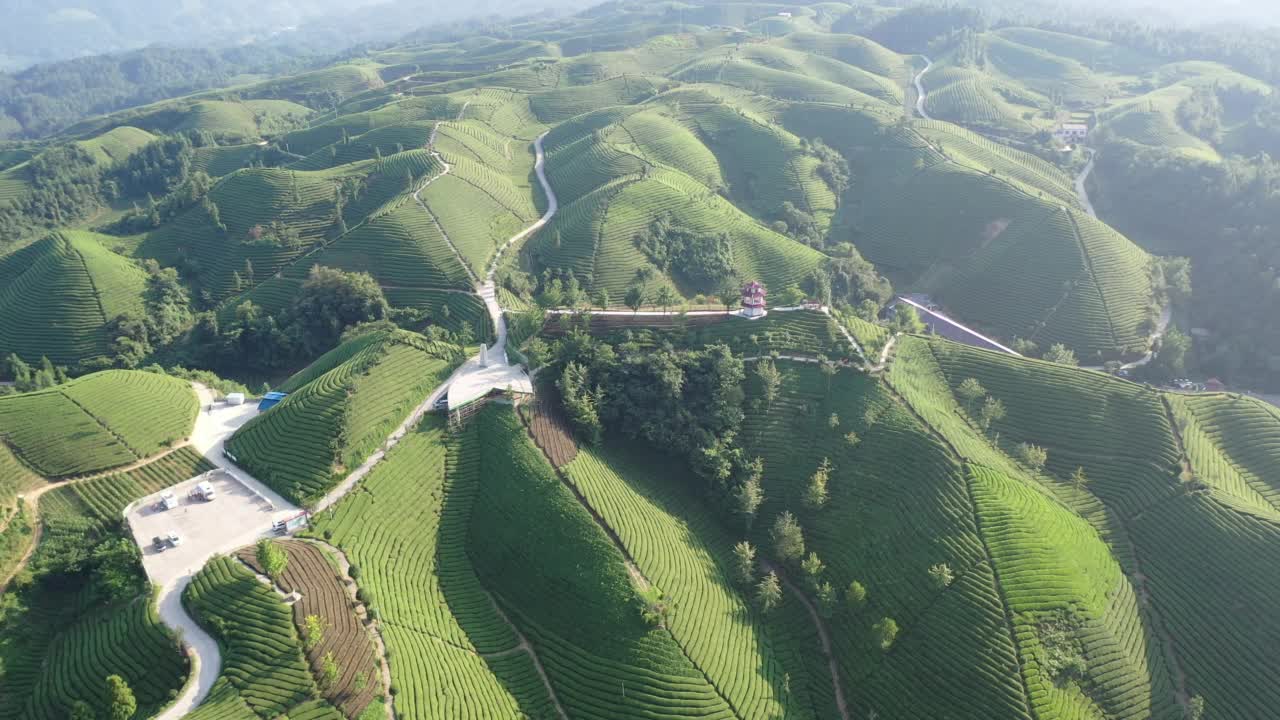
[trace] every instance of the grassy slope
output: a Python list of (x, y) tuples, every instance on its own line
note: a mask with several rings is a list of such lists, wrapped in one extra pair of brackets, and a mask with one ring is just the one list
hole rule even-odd
[(13, 254), (0, 259), (0, 345), (33, 363), (45, 355), (58, 364), (70, 364), (99, 355), (111, 354), (106, 324), (121, 315), (141, 316), (143, 308), (142, 296), (146, 283), (146, 274), (128, 260), (108, 251), (92, 233), (65, 231), (49, 236)]
[(349, 471), (354, 470), (457, 364), (456, 351), (450, 346), (430, 343), (414, 333), (379, 331), (377, 339), (359, 338), (349, 341), (355, 349), (340, 348), (316, 361), (328, 369), (322, 373), (305, 371), (306, 384), (287, 383), (291, 394), (274, 409), (253, 419), (228, 440), (227, 447), (246, 469), (289, 499), (306, 505), (317, 500)]
[(467, 558), (466, 527), (477, 490), (477, 477), (447, 459), (448, 435), (440, 422), (427, 421), (404, 439), (363, 484), (364, 492), (349, 495), (330, 515), (321, 516), (314, 530), (332, 535), (332, 541), (346, 548), (352, 562), (361, 570), (360, 586), (372, 596), (382, 616), (382, 632), (393, 654), (392, 677), (400, 692), (395, 701), (399, 711), (413, 717), (455, 717), (464, 711), (497, 717), (525, 713), (534, 717), (549, 709), (549, 700), (527, 655), (520, 653), (482, 659), (476, 653), (501, 653), (517, 645), (515, 636), (494, 609)]
[(130, 463), (159, 451), (173, 442), (185, 439), (194, 423), (198, 403), (187, 382), (142, 371), (107, 371), (86, 376), (48, 390), (0, 398), (0, 433), (11, 450), (27, 465), (49, 479), (98, 471)]

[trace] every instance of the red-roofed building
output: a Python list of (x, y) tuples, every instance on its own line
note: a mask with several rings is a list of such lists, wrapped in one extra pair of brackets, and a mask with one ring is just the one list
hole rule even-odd
[(1226, 385), (1219, 379), (1215, 377), (1207, 379), (1204, 384), (1205, 390), (1209, 392), (1222, 392), (1226, 390)]
[(757, 281), (753, 281), (742, 287), (742, 297), (743, 315), (748, 318), (765, 316), (766, 312), (766, 300), (767, 290)]

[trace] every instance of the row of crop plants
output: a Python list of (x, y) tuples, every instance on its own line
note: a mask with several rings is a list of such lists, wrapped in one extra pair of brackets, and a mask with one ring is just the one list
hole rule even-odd
[(114, 523), (119, 521), (126, 506), (133, 501), (198, 475), (214, 467), (204, 458), (188, 445), (170, 454), (129, 472), (109, 475), (60, 487), (42, 496), (40, 503), (42, 516), (47, 523), (84, 517), (103, 523)]
[(221, 678), (226, 680), (245, 703), (260, 717), (272, 718), (309, 699), (315, 691), (315, 682), (303, 657), (301, 643), (292, 621), (290, 610), (269, 587), (258, 581), (253, 572), (235, 559), (226, 556), (213, 559), (195, 576), (183, 594), (183, 604), (208, 632), (217, 639), (223, 652)]
[(1269, 717), (1280, 704), (1280, 684), (1274, 683), (1274, 668), (1280, 667), (1280, 639), (1271, 610), (1280, 587), (1280, 531), (1273, 520), (1256, 517), (1256, 511), (1216, 492), (1193, 493), (1170, 500), (1134, 517), (1130, 525), (1150, 593), (1150, 604), (1161, 614), (1179, 661), (1186, 696), (1203, 698), (1206, 716), (1236, 720)]
[(1179, 492), (1180, 458), (1171, 426), (1157, 392), (1142, 386), (1096, 373), (1041, 361), (1032, 361), (939, 341), (934, 345), (940, 368), (953, 388), (972, 376), (1008, 409), (1006, 417), (993, 421), (989, 429), (1000, 434), (1000, 447), (1011, 449), (1024, 442), (1041, 446), (1047, 451), (1046, 472), (1064, 482), (1069, 480), (1077, 467), (1083, 468), (1093, 495), (1128, 515)]
[(52, 389), (0, 399), (0, 433), (13, 452), (29, 466), (46, 477), (55, 478), (92, 472), (130, 463), (186, 437), (194, 420), (198, 403), (186, 382), (160, 375), (136, 371), (111, 371), (90, 375)]
[[(1169, 437), (1159, 437), (1163, 415), (1120, 420), (1130, 413), (1159, 413), (1158, 401), (1138, 387), (1091, 373), (1035, 361), (1019, 360), (950, 343), (904, 338), (889, 377), (893, 385), (971, 465), (970, 478), (989, 546), (1017, 625), (1025, 678), (1041, 716), (1074, 716), (1092, 707), (1109, 717), (1176, 717), (1178, 712), (1161, 622), (1139, 597), (1157, 592), (1140, 574), (1146, 569), (1120, 513), (1144, 498), (1116, 498), (1101, 483), (1129, 483), (1142, 470), (1143, 452), (1155, 461), (1168, 450)], [(1028, 402), (1056, 409), (1063, 418), (1089, 417), (1077, 423), (1125, 446), (1129, 468), (1107, 460), (1097, 438), (1068, 437), (1062, 442), (1094, 449), (1087, 462), (1066, 470), (1074, 458), (1053, 457), (1064, 445), (1046, 443), (1047, 457), (1022, 452), (1042, 439), (1016, 441), (1003, 435), (1008, 417), (1026, 427)], [(1054, 403), (1055, 384), (1081, 404), (1074, 411)], [(1118, 435), (1152, 423), (1157, 433), (1147, 441)], [(994, 378), (1023, 379), (1021, 384), (986, 384)], [(1156, 508), (1169, 500), (1165, 494), (1150, 500)], [(1044, 438), (1042, 428), (1022, 437)], [(994, 403), (1001, 412), (986, 413)], [(1022, 391), (1035, 397), (1016, 397)]]
[(1264, 512), (1280, 510), (1280, 479), (1274, 475), (1274, 468), (1280, 465), (1280, 417), (1271, 406), (1243, 396), (1215, 395), (1192, 396), (1171, 393), (1165, 396), (1177, 421), (1179, 433), (1197, 479), (1253, 505)]
[(279, 407), (253, 419), (228, 440), (227, 448), (243, 466), (286, 497), (305, 504), (317, 500), (346, 473), (358, 466), (461, 360), (454, 348), (430, 343), (408, 332), (380, 333), (375, 340), (357, 338), (350, 341), (360, 349), (347, 355), (339, 348), (317, 361), (327, 370), (300, 385), (288, 384), (294, 390)]
[(112, 338), (107, 337), (104, 324), (118, 315), (140, 311), (145, 276), (141, 269), (103, 247), (89, 233), (73, 233), (69, 231), (50, 235), (0, 260), (0, 345), (33, 363), (46, 356), (57, 364), (72, 364), (97, 355), (107, 354)]
[(480, 715), (502, 717), (523, 713), (538, 717), (534, 709), (550, 703), (527, 654), (506, 654), (490, 659), (481, 656), (513, 650), (518, 641), (497, 613), (473, 571), (467, 553), (467, 528), (477, 488), (476, 457), (459, 458), (455, 448), (447, 448), (443, 424), (432, 418), (405, 438), (364, 482), (364, 492), (355, 493), (318, 518), (313, 531), (344, 549), (359, 575), (358, 583), (380, 618), (381, 630), (391, 655), (390, 664), (397, 713), (410, 717), (466, 718)]
[(1098, 714), (1119, 718), (1174, 717), (1173, 690), (1157, 638), (1144, 627), (1136, 593), (1105, 544), (1090, 525), (1032, 485), (977, 466), (971, 470), (971, 481), (985, 539), (999, 573), (1001, 588), (1013, 614), (1024, 664), (1022, 670), (1037, 718), (1067, 718)]
[[(771, 529), (782, 511), (792, 511), (803, 529), (804, 553), (816, 553), (823, 569), (813, 582), (804, 568), (787, 565), (806, 592), (815, 593), (816, 581), (831, 583), (835, 598), (827, 607), (835, 652), (849, 700), (857, 712), (920, 717), (1031, 718), (1012, 636), (991, 567), (987, 563), (960, 467), (914, 418), (871, 378), (845, 370), (828, 378), (813, 365), (777, 361), (782, 383), (770, 401), (757, 374), (760, 363), (748, 364), (748, 411), (741, 438), (749, 454), (762, 458), (764, 497), (752, 535), (760, 550), (773, 552)], [(825, 459), (831, 466), (827, 498), (818, 508), (806, 500), (812, 478)], [(875, 634), (875, 624), (885, 618), (893, 619), (900, 630), (886, 651)], [(937, 565), (947, 565), (953, 580), (941, 588), (929, 570)], [(923, 681), (930, 686), (930, 693), (903, 692)], [(850, 594), (855, 581), (866, 593), (861, 599)]]
[[(291, 540), (278, 543), (287, 560), (284, 570), (274, 579), (277, 586), (285, 592), (297, 592), (302, 596), (293, 606), (293, 621), (302, 640), (305, 654), (314, 676), (324, 677), (326, 661), (336, 663), (337, 673), (321, 690), (325, 698), (349, 717), (356, 717), (377, 697), (384, 694), (372, 640), (356, 612), (346, 587), (347, 577), (335, 570), (336, 561), (321, 546), (311, 543)], [(256, 548), (251, 546), (238, 551), (237, 557), (260, 573), (264, 573)]]
[(640, 452), (626, 452), (620, 448), (601, 453), (584, 448), (563, 471), (592, 509), (617, 534), (644, 576), (662, 592), (663, 601), (676, 608), (665, 621), (674, 638), (742, 718), (803, 715), (780, 690), (785, 669), (774, 655), (764, 624), (752, 614), (744, 597), (734, 589), (730, 570), (733, 542), (714, 518), (702, 510), (696, 491), (699, 482), (690, 473), (671, 473), (671, 459), (647, 458)]
[(480, 486), (468, 531), (469, 550), (478, 575), (534, 646), (561, 704), (570, 717), (605, 718), (632, 715), (655, 717), (733, 717), (733, 709), (694, 664), (690, 662), (666, 630), (645, 622), (637, 606), (637, 588), (626, 569), (624, 556), (566, 486), (559, 481), (541, 453), (523, 433), (513, 411), (494, 406), (473, 420), (474, 430), (461, 442), (473, 444)]
[(91, 708), (105, 708), (108, 704), (106, 677), (113, 675), (122, 677), (135, 694), (140, 718), (149, 716), (175, 697), (188, 672), (188, 661), (179, 651), (171, 632), (162, 625), (149, 597), (142, 597), (117, 610), (90, 613), (69, 626), (60, 628), (45, 655), (37, 681), (30, 690), (22, 717), (58, 719), (67, 717), (76, 701), (88, 703)]

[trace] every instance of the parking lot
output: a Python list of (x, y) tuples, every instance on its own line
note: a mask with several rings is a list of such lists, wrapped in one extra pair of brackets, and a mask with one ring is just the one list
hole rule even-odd
[[(177, 578), (197, 572), (210, 557), (242, 547), (272, 534), (272, 522), (296, 514), (296, 509), (275, 505), (224, 470), (217, 470), (208, 475), (191, 479), (136, 502), (126, 515), (136, 541), (141, 549), (145, 568), (151, 581), (164, 585)], [(203, 480), (208, 480), (217, 494), (213, 500), (207, 501), (188, 495)], [(152, 540), (173, 532), (180, 538), (180, 544), (157, 549)], [(159, 504), (163, 492), (172, 492), (177, 496), (178, 506), (165, 511)]]

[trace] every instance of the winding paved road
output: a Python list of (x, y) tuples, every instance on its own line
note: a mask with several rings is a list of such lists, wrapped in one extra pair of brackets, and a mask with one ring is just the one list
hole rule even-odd
[(927, 65), (914, 77), (913, 81), (917, 92), (916, 107), (916, 111), (919, 116), (926, 120), (932, 120), (931, 116), (926, 112), (925, 106), (927, 95), (922, 83), (923, 76), (931, 69), (933, 64), (927, 56), (921, 55)]

